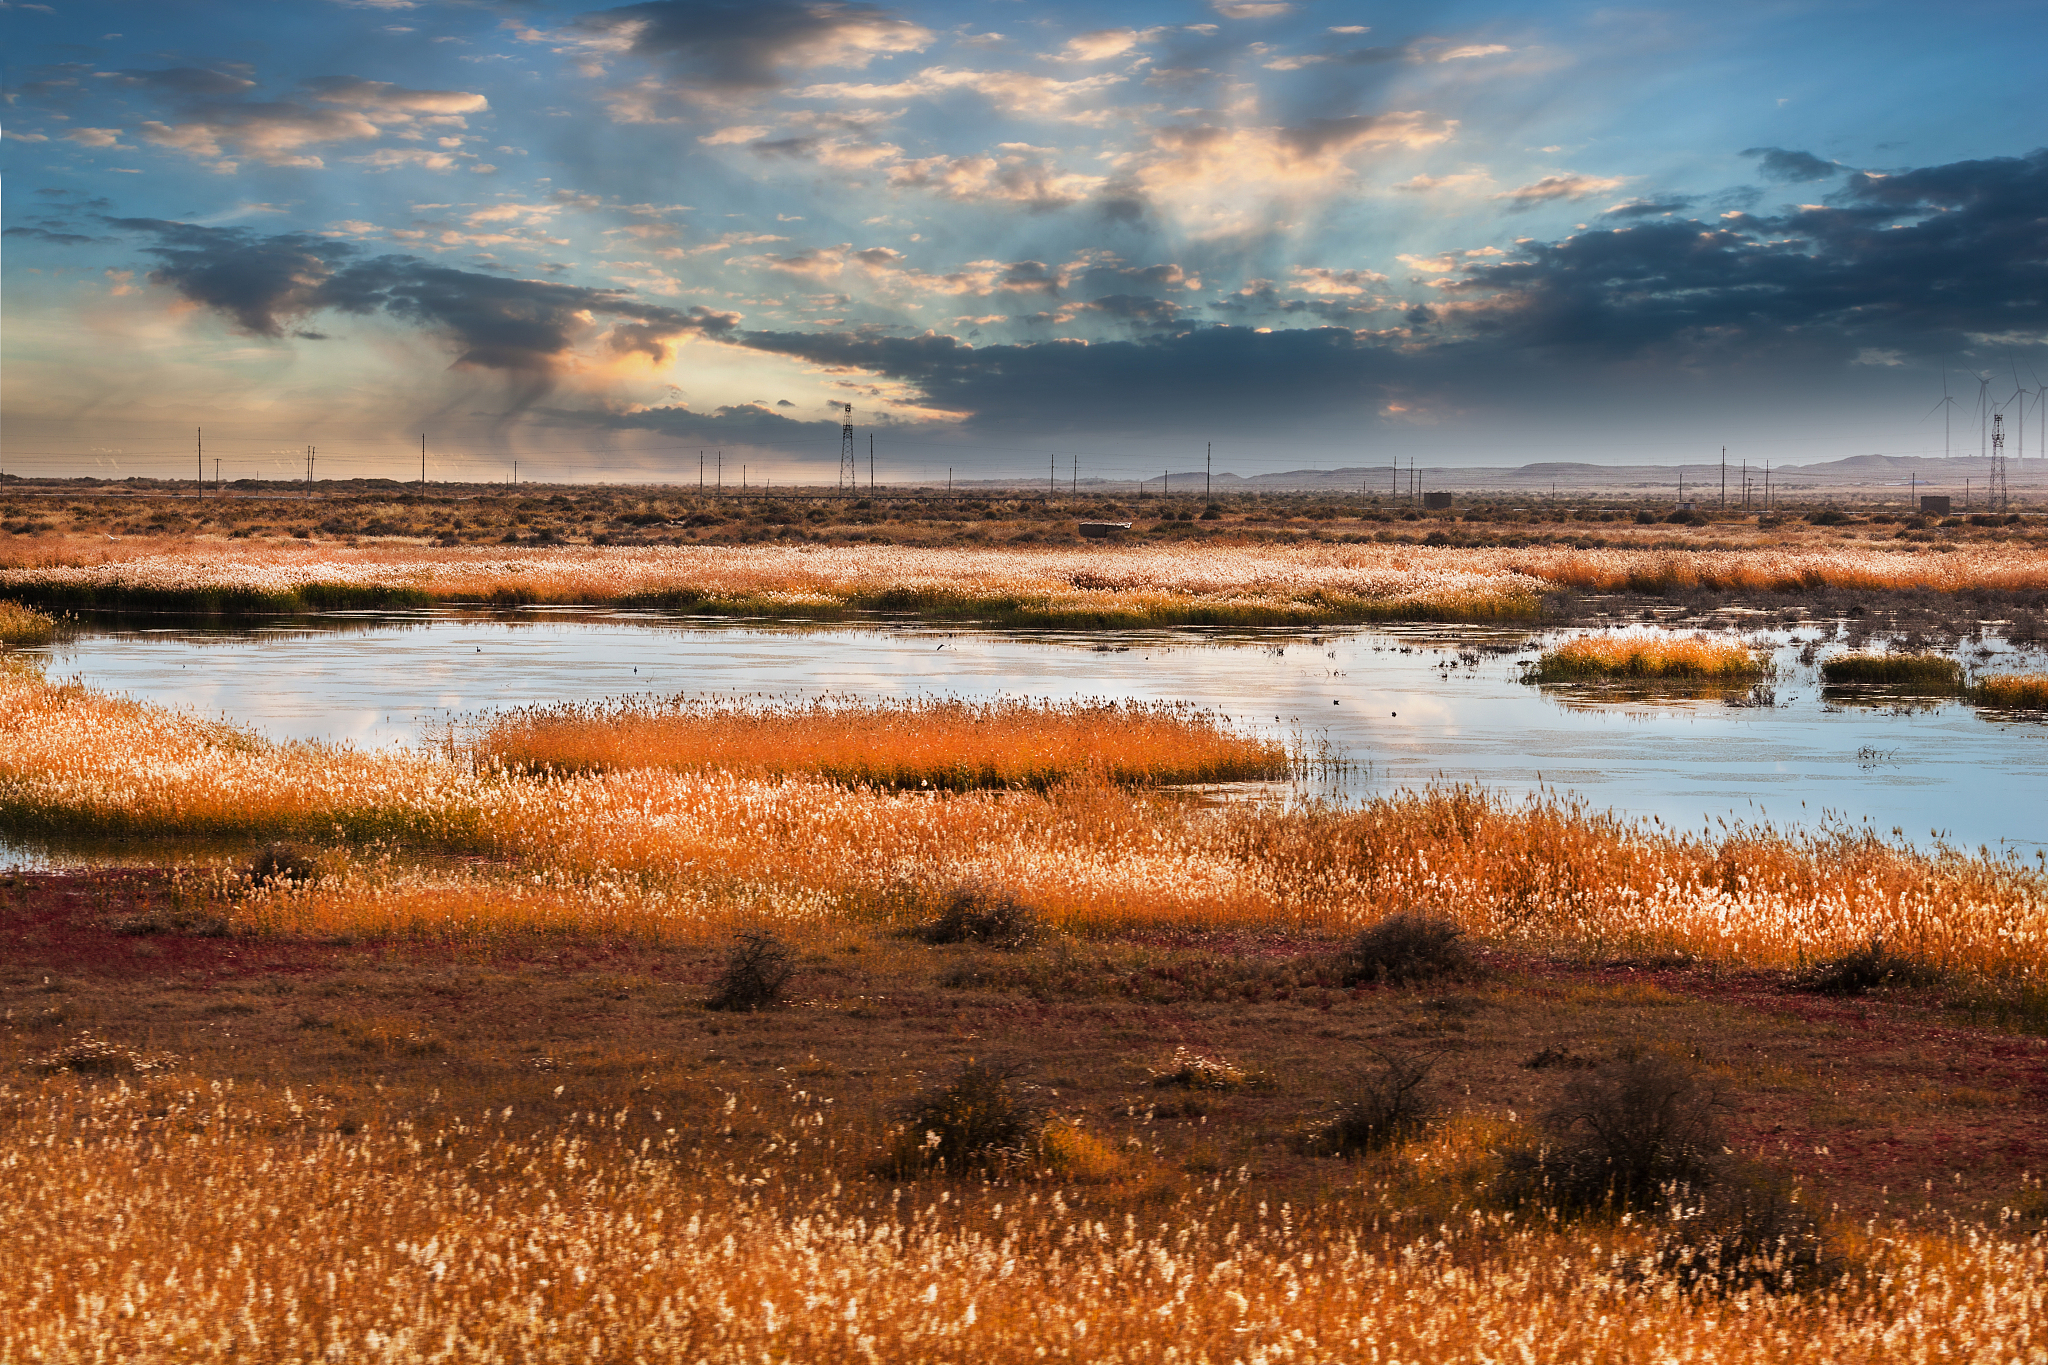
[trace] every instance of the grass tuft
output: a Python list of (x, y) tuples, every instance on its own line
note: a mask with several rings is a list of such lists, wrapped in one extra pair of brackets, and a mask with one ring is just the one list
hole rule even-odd
[(1942, 974), (1931, 965), (1914, 957), (1891, 950), (1881, 938), (1874, 937), (1865, 944), (1842, 955), (1825, 960), (1794, 978), (1797, 989), (1814, 993), (1837, 996), (1860, 996), (1875, 988), (1925, 986), (1939, 983)]
[(1974, 694), (1977, 703), (1984, 706), (2003, 708), (2048, 710), (2048, 674), (1988, 675), (1980, 680)]
[(1963, 686), (1963, 671), (1960, 664), (1942, 655), (1925, 653), (1916, 654), (1896, 653), (1889, 654), (1849, 653), (1826, 660), (1821, 666), (1822, 680), (1829, 685), (1876, 685), (1908, 687), (1918, 691), (1941, 693), (1960, 691)]
[(1544, 1116), (1545, 1147), (1508, 1153), (1501, 1187), (1511, 1202), (1528, 1201), (1569, 1211), (1651, 1208), (1675, 1189), (1705, 1189), (1716, 1175), (1715, 1158), (1721, 1149), (1718, 1091), (1697, 1069), (1650, 1051), (1569, 1080), (1558, 1103)]
[(914, 928), (912, 936), (928, 944), (975, 943), (998, 947), (1021, 947), (1037, 939), (1044, 929), (1042, 916), (1010, 891), (975, 882), (963, 883), (947, 893), (938, 914)]
[(904, 1106), (898, 1139), (880, 1165), (881, 1173), (899, 1176), (927, 1174), (959, 1175), (1017, 1167), (1028, 1161), (1045, 1125), (1045, 1116), (1030, 1097), (1023, 1063), (968, 1061), (948, 1084), (920, 1093)]
[(1576, 638), (1544, 653), (1527, 675), (1529, 681), (1540, 683), (1591, 681), (1675, 681), (1744, 684), (1767, 675), (1767, 663), (1745, 644), (1702, 637), (1589, 636)]
[(56, 637), (59, 623), (50, 616), (35, 609), (10, 600), (0, 599), (0, 645), (26, 645), (46, 643)]
[(1332, 1115), (1303, 1136), (1303, 1149), (1315, 1155), (1352, 1156), (1382, 1149), (1420, 1135), (1439, 1112), (1439, 1107), (1425, 1088), (1436, 1060), (1385, 1052), (1375, 1068), (1355, 1078)]

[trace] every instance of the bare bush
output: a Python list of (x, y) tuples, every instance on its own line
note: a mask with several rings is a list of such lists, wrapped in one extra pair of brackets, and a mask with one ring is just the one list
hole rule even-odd
[(318, 861), (312, 854), (289, 842), (271, 842), (257, 852), (249, 872), (252, 883), (257, 886), (283, 885), (298, 885), (318, 880), (321, 871)]
[(769, 1008), (781, 1003), (786, 985), (794, 972), (793, 953), (789, 946), (774, 934), (763, 931), (749, 931), (738, 935), (728, 954), (725, 966), (706, 1003), (708, 1008), (719, 1010), (750, 1011)]
[(1932, 985), (1940, 980), (1940, 971), (1920, 959), (1894, 952), (1877, 936), (1846, 954), (1820, 962), (1795, 978), (1794, 985), (1803, 991), (1838, 996), (1857, 996), (1878, 988)]
[(1348, 985), (1368, 983), (1405, 984), (1470, 973), (1475, 967), (1466, 944), (1464, 931), (1448, 919), (1400, 911), (1361, 931), (1347, 952), (1344, 965), (1344, 982)]
[(1436, 1059), (1383, 1053), (1376, 1068), (1355, 1078), (1331, 1118), (1306, 1133), (1303, 1148), (1314, 1154), (1347, 1156), (1377, 1150), (1419, 1134), (1437, 1114), (1437, 1106), (1425, 1088)]
[(1000, 947), (1025, 946), (1039, 936), (1043, 927), (1041, 914), (1006, 890), (972, 882), (958, 885), (947, 894), (937, 915), (916, 927), (912, 936), (929, 944), (976, 943)]
[(968, 1062), (951, 1082), (917, 1095), (902, 1109), (902, 1132), (880, 1167), (884, 1174), (909, 1175), (931, 1172), (954, 1174), (996, 1169), (1025, 1160), (1044, 1126), (1044, 1115), (1031, 1100), (1023, 1063)]
[(1841, 1277), (1844, 1265), (1827, 1240), (1820, 1219), (1799, 1200), (1797, 1188), (1781, 1174), (1751, 1169), (1726, 1179), (1696, 1204), (1677, 1206), (1678, 1221), (1667, 1244), (1657, 1256), (1657, 1269), (1688, 1287), (1723, 1292), (1755, 1288), (1778, 1292), (1799, 1292)]
[(1714, 1155), (1721, 1149), (1718, 1119), (1721, 1095), (1696, 1069), (1656, 1053), (1644, 1053), (1575, 1078), (1565, 1086), (1559, 1103), (1544, 1116), (1545, 1147), (1508, 1153), (1501, 1187), (1511, 1200), (1539, 1202), (1566, 1209), (1649, 1208), (1675, 1188), (1703, 1189), (1715, 1179)]

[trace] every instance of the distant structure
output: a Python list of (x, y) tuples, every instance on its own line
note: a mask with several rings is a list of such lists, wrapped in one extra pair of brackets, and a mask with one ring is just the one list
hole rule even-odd
[(1084, 521), (1077, 524), (1078, 533), (1086, 538), (1105, 539), (1130, 530), (1132, 524), (1128, 522), (1108, 522)]
[(854, 410), (852, 403), (845, 403), (844, 410), (839, 475), (841, 493), (857, 489), (858, 483), (852, 415)]
[(1424, 493), (1423, 498), (1425, 510), (1449, 510), (1453, 504), (1453, 494), (1447, 491), (1432, 491)]
[(1947, 495), (1922, 495), (1919, 500), (1919, 510), (1924, 515), (1932, 515), (1949, 516), (1952, 510), (1952, 498)]
[(1991, 459), (1988, 505), (1992, 511), (2002, 512), (2008, 509), (2006, 458), (2004, 452), (2003, 413), (1995, 413), (1992, 418)]

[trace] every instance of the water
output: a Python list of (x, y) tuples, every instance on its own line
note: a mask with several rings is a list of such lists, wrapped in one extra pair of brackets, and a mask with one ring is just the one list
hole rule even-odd
[[(1094, 698), (1190, 701), (1253, 729), (1325, 746), (1351, 761), (1324, 781), (1330, 793), (1347, 799), (1440, 781), (1472, 781), (1515, 794), (1543, 787), (1580, 794), (1595, 806), (1690, 827), (1717, 816), (1811, 827), (1832, 816), (1925, 844), (1934, 839), (2032, 853), (2048, 847), (2048, 726), (1955, 703), (1925, 707), (1837, 705), (1822, 696), (1814, 669), (1796, 656), (1821, 630), (1768, 634), (1780, 667), (1773, 706), (1730, 706), (1725, 700), (1622, 699), (1522, 684), (1519, 667), (1549, 636), (1481, 629), (1046, 634), (885, 624), (829, 628), (579, 611), (498, 616), (445, 612), (335, 616), (232, 631), (172, 627), (94, 631), (47, 649), (51, 675), (249, 725), (273, 738), (338, 740), (364, 746), (418, 743), (461, 716), (529, 703), (677, 692), (803, 699), (822, 695)], [(1995, 667), (2040, 669), (2041, 657), (2010, 653)], [(35, 861), (35, 849), (14, 848), (13, 861)]]

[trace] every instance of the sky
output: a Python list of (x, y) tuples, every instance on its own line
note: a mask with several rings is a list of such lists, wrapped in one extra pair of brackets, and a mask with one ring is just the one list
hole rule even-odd
[(619, 480), (834, 481), (849, 403), (860, 471), (888, 480), (1141, 477), (1213, 467), (1246, 475), (1302, 468), (1704, 460), (1809, 462), (1859, 454), (1977, 454), (1993, 407), (2041, 454), (2039, 387), (2048, 374), (2048, 10), (2033, 0), (1687, 5), (1311, 0), (947, 0), (660, 0), (615, 6), (530, 0), (2, 1), (5, 255), (0, 270), (0, 445), (7, 473), (253, 477), (322, 476), (417, 477), (422, 433), (433, 478)]

